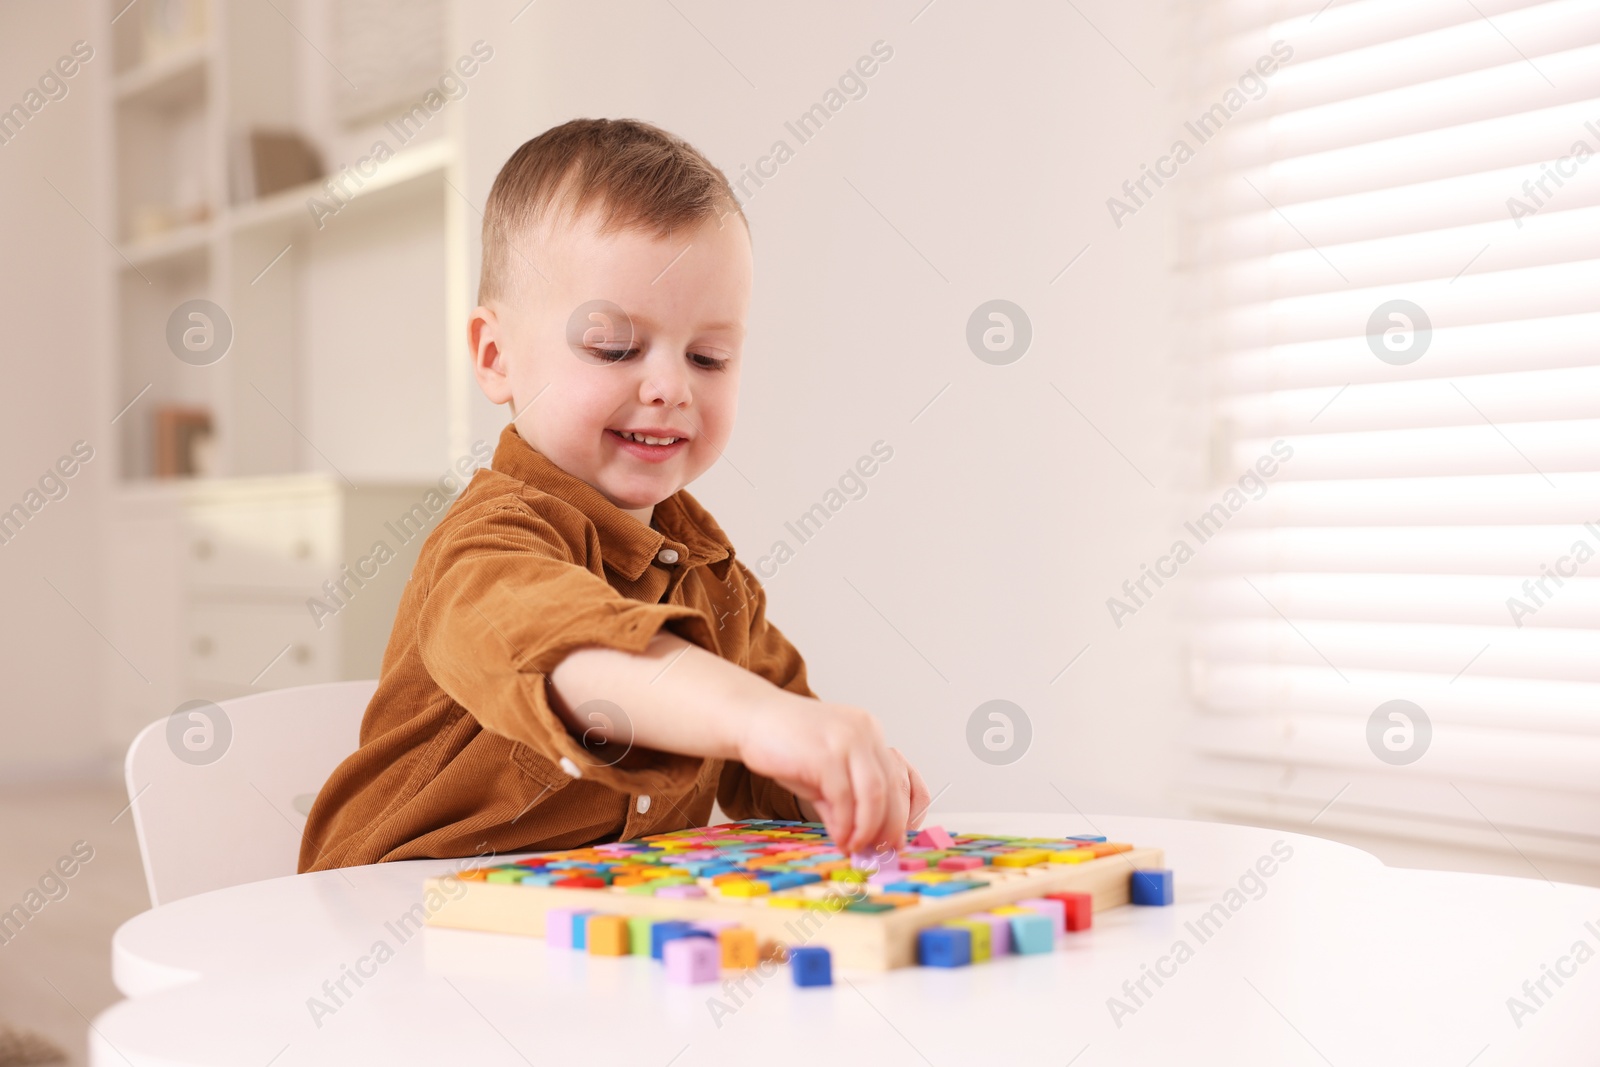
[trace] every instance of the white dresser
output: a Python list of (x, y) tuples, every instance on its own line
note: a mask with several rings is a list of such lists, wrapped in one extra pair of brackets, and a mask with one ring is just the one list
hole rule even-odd
[(192, 699), (218, 700), (259, 691), (318, 682), (376, 677), (402, 591), (421, 544), (451, 502), (436, 486), (420, 483), (351, 487), (336, 475), (301, 474), (268, 477), (143, 483), (119, 488), (108, 526), (109, 639), (114, 649), (107, 671), (110, 743), (124, 748), (140, 728)]

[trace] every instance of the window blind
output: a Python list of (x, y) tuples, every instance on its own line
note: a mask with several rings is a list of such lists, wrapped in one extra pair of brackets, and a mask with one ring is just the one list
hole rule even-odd
[(1600, 862), (1600, 0), (1368, 0), (1357, 2), (1235, 0), (1205, 7), (1212, 65), (1195, 84), (1196, 114), (1217, 102), (1280, 39), (1294, 50), (1196, 151), (1191, 244), (1205, 310), (1194, 317), (1214, 396), (1213, 492), (1195, 511), (1218, 501), (1277, 441), (1293, 451), (1196, 551), (1191, 595), (1193, 720), (1187, 794), (1201, 813), (1381, 831)]

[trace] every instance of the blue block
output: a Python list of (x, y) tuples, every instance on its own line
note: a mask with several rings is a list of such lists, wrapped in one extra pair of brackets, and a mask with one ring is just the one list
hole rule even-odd
[(666, 942), (680, 937), (691, 936), (714, 936), (708, 931), (696, 929), (691, 923), (683, 921), (662, 921), (651, 924), (651, 955), (653, 959), (663, 960), (663, 948)]
[(1064, 840), (1094, 843), (1105, 843), (1108, 839), (1102, 835), (1070, 835)]
[(818, 876), (809, 872), (787, 872), (767, 876), (763, 879), (768, 883), (770, 891), (775, 893), (787, 889), (794, 888), (820, 880)]
[(1133, 904), (1157, 906), (1171, 905), (1174, 900), (1173, 873), (1170, 869), (1135, 870), (1130, 877), (1130, 899)]
[(1012, 951), (1018, 954), (1035, 954), (1052, 952), (1054, 945), (1054, 927), (1050, 917), (1044, 914), (1008, 915), (1012, 942)]
[(789, 950), (789, 960), (795, 985), (804, 987), (815, 986), (826, 986), (832, 984), (831, 966), (831, 954), (827, 948), (818, 946), (793, 948)]
[(982, 887), (986, 883), (956, 879), (946, 882), (929, 884), (925, 884), (922, 892), (924, 896), (931, 897), (950, 895)]
[(585, 951), (587, 946), (586, 938), (587, 932), (587, 922), (592, 913), (582, 913), (574, 916), (572, 922), (572, 949), (579, 951)]
[(903, 881), (886, 884), (882, 891), (888, 893), (919, 893), (927, 889), (927, 883)]
[(557, 879), (557, 875), (538, 873), (533, 873), (523, 877), (519, 884), (531, 886), (548, 886)]
[(971, 933), (968, 929), (957, 927), (927, 927), (918, 932), (918, 962), (924, 966), (947, 967), (958, 967), (971, 964)]

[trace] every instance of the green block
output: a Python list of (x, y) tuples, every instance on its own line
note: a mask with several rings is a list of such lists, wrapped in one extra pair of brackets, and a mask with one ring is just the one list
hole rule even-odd
[(992, 957), (992, 927), (986, 922), (975, 920), (951, 920), (941, 925), (964, 928), (971, 932), (971, 963), (984, 962)]
[(630, 954), (647, 956), (651, 956), (651, 929), (655, 920), (647, 917), (640, 916), (630, 918), (628, 923)]
[(881, 913), (895, 910), (895, 905), (889, 904), (864, 901), (847, 905), (844, 910), (852, 912), (873, 913)]
[(632, 895), (653, 896), (659, 883), (663, 880), (658, 880), (660, 879), (638, 885), (625, 887), (624, 892)]
[(523, 868), (516, 868), (507, 870), (501, 869), (493, 870), (486, 876), (486, 881), (492, 883), (500, 883), (517, 884), (531, 871)]

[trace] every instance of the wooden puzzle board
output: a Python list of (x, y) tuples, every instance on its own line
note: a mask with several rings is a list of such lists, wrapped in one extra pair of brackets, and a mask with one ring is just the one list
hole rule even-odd
[[(1130, 875), (1135, 870), (1163, 867), (1162, 849), (1112, 845), (1124, 850), (1077, 862), (1038, 861), (1025, 866), (986, 865), (949, 876), (982, 885), (944, 896), (928, 896), (889, 911), (868, 913), (813, 907), (788, 907), (771, 903), (776, 899), (837, 897), (848, 884), (827, 880), (759, 896), (723, 896), (709, 877), (697, 879), (709, 895), (695, 898), (662, 897), (628, 891), (624, 887), (570, 888), (477, 880), (477, 871), (426, 880), (426, 890), (437, 891), (443, 903), (429, 913), (428, 924), (442, 927), (543, 937), (546, 911), (553, 908), (591, 909), (597, 912), (689, 921), (732, 920), (755, 931), (758, 938), (790, 946), (801, 944), (827, 946), (839, 967), (879, 970), (915, 965), (917, 931), (954, 918), (1057, 892), (1090, 893), (1096, 912), (1128, 903)], [(570, 851), (545, 855), (571, 857), (590, 850)], [(811, 840), (827, 848), (827, 839), (818, 832)], [(882, 893), (864, 886), (867, 900)], [(673, 837), (657, 835), (644, 844)], [(652, 854), (653, 859), (674, 855), (669, 852)], [(915, 857), (916, 849), (901, 854)]]

